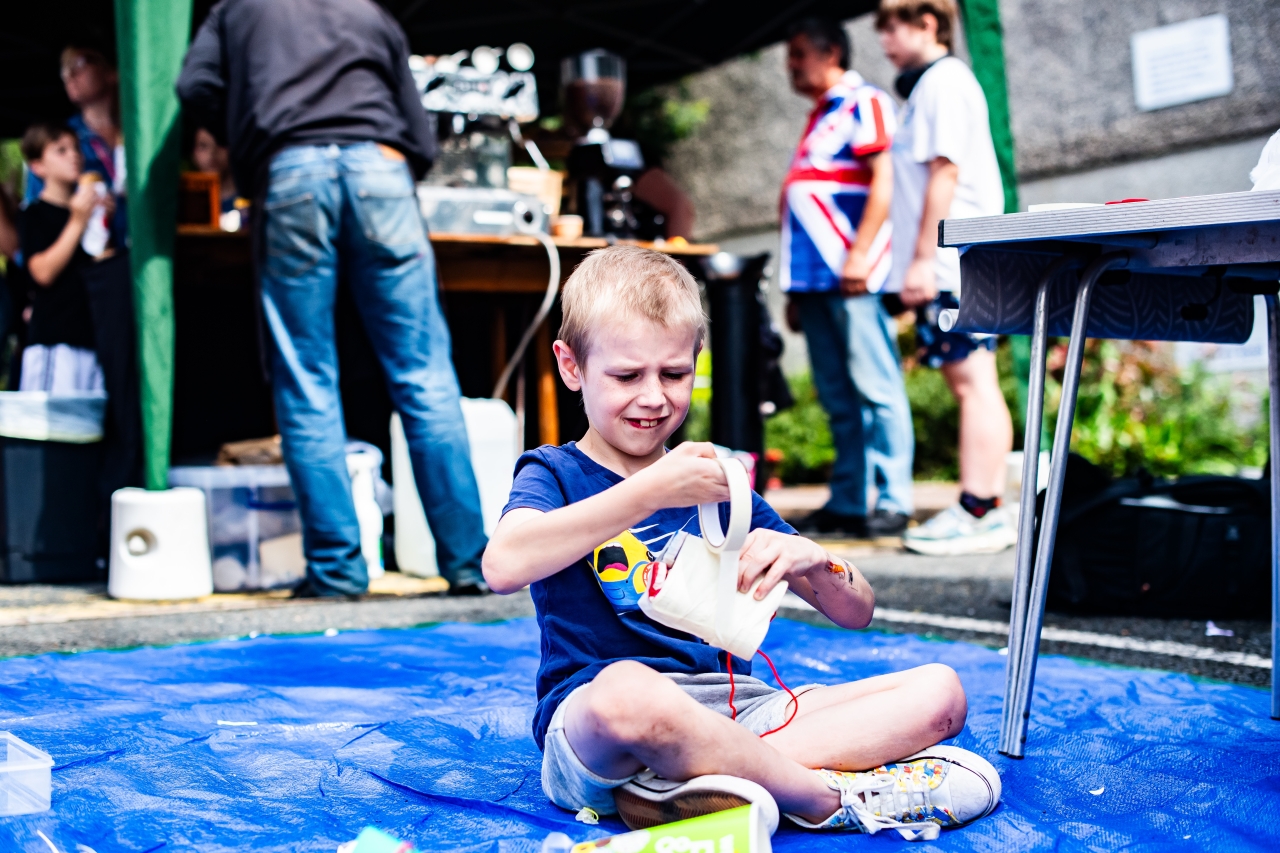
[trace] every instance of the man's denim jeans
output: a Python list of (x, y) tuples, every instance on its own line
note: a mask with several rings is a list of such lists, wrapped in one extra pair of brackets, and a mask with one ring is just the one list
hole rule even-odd
[(914, 434), (893, 325), (877, 294), (847, 298), (838, 293), (792, 293), (789, 297), (797, 303), (809, 350), (814, 382), (821, 402), (828, 415), (837, 456), (831, 476), (831, 497), (825, 509), (844, 515), (867, 515), (867, 490), (874, 487), (878, 493), (877, 509), (908, 514), (913, 512), (912, 477)]
[(440, 573), (454, 585), (481, 581), (480, 564), (486, 541), (447, 328), (437, 298), (434, 261), (419, 213), (411, 176), (404, 161), (386, 156), (373, 142), (346, 146), (303, 146), (284, 149), (272, 159), (265, 209), (265, 250), (261, 277), (265, 315), (274, 339), (273, 380), (275, 406), (285, 459), (299, 503), (309, 580), (320, 594), (351, 594), (365, 591), (368, 581), (345, 456), (345, 432), (339, 392), (334, 317), (339, 264), (351, 288), (354, 302), (385, 373), (394, 407), (401, 415), (415, 478), (436, 543)]

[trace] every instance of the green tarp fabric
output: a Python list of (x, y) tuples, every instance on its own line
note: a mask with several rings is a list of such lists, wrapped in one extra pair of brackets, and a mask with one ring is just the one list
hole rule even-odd
[(121, 121), (127, 155), (130, 254), (134, 285), (144, 438), (145, 483), (148, 489), (167, 489), (172, 423), (174, 364), (173, 265), (179, 164), (180, 118), (175, 86), (190, 35), (193, 0), (114, 0), (119, 61)]

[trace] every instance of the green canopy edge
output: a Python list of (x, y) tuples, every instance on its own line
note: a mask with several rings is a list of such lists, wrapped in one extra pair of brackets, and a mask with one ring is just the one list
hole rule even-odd
[(119, 61), (121, 124), (126, 142), (130, 248), (137, 330), (144, 448), (145, 486), (153, 490), (166, 489), (172, 435), (174, 364), (173, 259), (175, 243), (181, 124), (175, 86), (189, 39), (192, 17), (192, 0), (114, 0)]

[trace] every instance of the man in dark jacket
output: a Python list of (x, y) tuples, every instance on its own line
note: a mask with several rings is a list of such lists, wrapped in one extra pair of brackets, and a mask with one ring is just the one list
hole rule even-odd
[(436, 152), (436, 135), (410, 77), (406, 38), (396, 22), (372, 0), (224, 0), (213, 8), (190, 47), (177, 88), (189, 116), (227, 143), (237, 186), (257, 200), (260, 223), (257, 257), (265, 318), (274, 339), (272, 366), (275, 406), (285, 457), (303, 519), (308, 578), (299, 595), (353, 595), (366, 591), (368, 580), (346, 462), (334, 329), (334, 306), (339, 264), (347, 275), (358, 310), (387, 377), (391, 397), (402, 418), (419, 492), (436, 541), (439, 568), (456, 594), (484, 592), (480, 563), (486, 541), (449, 339), (436, 294), (434, 261), (417, 207), (413, 180), (425, 172)]

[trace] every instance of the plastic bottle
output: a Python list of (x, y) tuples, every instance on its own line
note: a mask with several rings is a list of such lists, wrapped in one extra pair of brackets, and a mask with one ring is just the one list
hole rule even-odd
[(370, 446), (347, 452), (348, 471), (351, 477), (353, 499), (360, 530), (361, 550), (367, 564), (369, 577), (376, 578), (384, 574), (381, 543), (383, 528), (383, 516), (375, 495), (374, 477), (382, 462), (381, 455), (374, 447)]
[[(92, 257), (99, 257), (105, 252), (110, 238), (110, 231), (107, 217), (106, 208), (103, 204), (98, 204), (93, 209), (82, 237), (81, 244), (84, 251)], [(90, 180), (99, 199), (105, 198), (109, 192), (107, 185), (94, 173), (88, 173), (81, 181), (86, 183)]]

